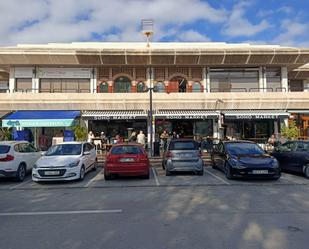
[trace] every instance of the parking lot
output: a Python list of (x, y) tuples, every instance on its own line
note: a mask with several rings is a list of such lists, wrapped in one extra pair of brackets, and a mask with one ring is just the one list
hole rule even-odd
[(283, 173), (280, 179), (276, 181), (272, 180), (255, 180), (249, 179), (227, 180), (222, 172), (214, 169), (208, 164), (205, 165), (204, 174), (203, 176), (198, 176), (194, 174), (186, 173), (178, 173), (171, 176), (166, 176), (164, 171), (157, 162), (153, 164), (150, 170), (150, 179), (148, 180), (141, 179), (137, 177), (120, 177), (110, 181), (105, 181), (103, 173), (103, 164), (101, 163), (95, 172), (92, 171), (88, 173), (83, 181), (63, 182), (54, 182), (38, 183), (32, 182), (30, 174), (24, 181), (25, 182), (19, 183), (15, 182), (9, 179), (0, 179), (0, 190), (15, 189), (37, 189), (60, 188), (101, 188), (124, 187), (142, 187), (187, 186), (198, 186), (243, 185), (249, 185), (253, 186), (258, 185), (309, 185), (309, 180), (302, 176), (293, 174)]

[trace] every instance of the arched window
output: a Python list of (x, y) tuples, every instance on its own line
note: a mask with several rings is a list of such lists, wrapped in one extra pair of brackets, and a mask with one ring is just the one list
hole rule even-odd
[(118, 93), (127, 93), (131, 92), (131, 80), (127, 77), (118, 77), (114, 82), (114, 87), (113, 92)]
[(157, 92), (165, 92), (165, 84), (162, 82), (157, 82), (156, 87)]
[(202, 90), (202, 88), (200, 82), (194, 82), (192, 85), (192, 92), (201, 92)]
[(107, 93), (108, 91), (108, 83), (106, 82), (101, 82), (99, 85), (99, 87), (98, 92), (101, 93)]
[(144, 92), (144, 91), (146, 87), (144, 83), (145, 82), (139, 82), (137, 85), (137, 92)]

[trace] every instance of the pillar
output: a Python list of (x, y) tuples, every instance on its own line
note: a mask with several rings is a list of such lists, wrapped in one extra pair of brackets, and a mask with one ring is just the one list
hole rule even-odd
[(258, 91), (262, 92), (266, 92), (267, 91), (266, 87), (267, 88), (266, 70), (266, 68), (264, 67), (259, 67), (259, 88), (260, 90)]
[(204, 67), (203, 68), (203, 84), (204, 92), (207, 93), (205, 92), (210, 92), (210, 83), (209, 70), (211, 69)]
[(93, 68), (92, 71), (92, 76), (90, 80), (90, 93), (96, 93), (97, 91), (97, 68)]
[(15, 89), (15, 68), (13, 67), (10, 68), (9, 81), (9, 89), (10, 93), (13, 93)]
[(281, 85), (282, 91), (286, 91), (287, 92), (289, 91), (288, 84), (288, 74), (287, 67), (281, 67)]
[(33, 70), (32, 83), (32, 92), (35, 93), (39, 93), (40, 86), (39, 83), (39, 77), (37, 75), (37, 68), (36, 66)]

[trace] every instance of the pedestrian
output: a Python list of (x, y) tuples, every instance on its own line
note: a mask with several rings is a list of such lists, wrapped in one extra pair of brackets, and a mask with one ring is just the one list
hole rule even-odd
[(89, 131), (88, 135), (87, 142), (92, 143), (93, 143), (93, 139), (95, 138), (93, 132), (91, 131)]
[(141, 130), (137, 136), (137, 142), (141, 144), (145, 147), (145, 135), (142, 130)]
[(164, 130), (162, 134), (161, 133), (160, 138), (163, 142), (163, 150), (165, 151), (167, 147), (167, 141), (169, 137), (169, 136), (166, 130)]
[(179, 136), (176, 131), (173, 131), (172, 136), (173, 139), (175, 139), (179, 138)]
[(115, 137), (115, 142), (116, 144), (124, 142), (123, 141), (123, 139), (118, 133)]
[(273, 133), (269, 139), (268, 138), (268, 143), (273, 146), (275, 146), (276, 140), (275, 136)]
[(102, 131), (100, 135), (101, 142), (102, 146), (101, 148), (105, 150), (106, 150), (107, 137), (106, 136), (104, 132)]
[(131, 135), (128, 140), (130, 142), (131, 142), (135, 143), (137, 140), (137, 136), (135, 131), (134, 130), (131, 134)]

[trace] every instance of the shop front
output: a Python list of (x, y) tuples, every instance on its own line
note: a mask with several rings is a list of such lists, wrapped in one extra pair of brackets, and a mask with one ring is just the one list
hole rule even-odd
[(250, 110), (248, 111), (222, 111), (224, 118), (222, 126), (224, 131), (224, 137), (231, 139), (246, 139), (254, 141), (260, 143), (265, 143), (272, 134), (278, 136), (281, 128), (289, 117), (290, 115), (289, 113), (284, 111), (260, 110)]
[(66, 111), (51, 110), (47, 111), (17, 111), (5, 117), (2, 121), (2, 127), (7, 127), (12, 128), (13, 136), (13, 140), (26, 140), (35, 144), (39, 149), (44, 150), (48, 149), (53, 143), (64, 141), (69, 141), (74, 139), (74, 135), (71, 129), (71, 127), (77, 124), (77, 119), (80, 115), (80, 111)]
[(82, 112), (82, 119), (88, 123), (88, 131), (92, 131), (96, 138), (100, 136), (101, 132), (104, 132), (108, 140), (107, 142), (112, 143), (116, 136), (117, 135), (121, 136), (126, 142), (133, 131), (137, 132), (142, 131), (147, 135), (147, 112), (143, 110), (125, 111), (126, 110), (112, 111), (106, 110), (108, 111), (86, 111)]
[(309, 137), (309, 111), (307, 110), (289, 110), (289, 111), (291, 114), (289, 121), (294, 121), (295, 123), (295, 124), (299, 130), (299, 139), (308, 139)]
[(198, 110), (160, 110), (155, 113), (155, 132), (157, 139), (164, 130), (171, 134), (175, 131), (181, 138), (193, 138), (198, 140), (204, 138), (208, 136), (213, 137), (216, 129), (217, 121), (219, 116), (218, 112), (214, 111)]

